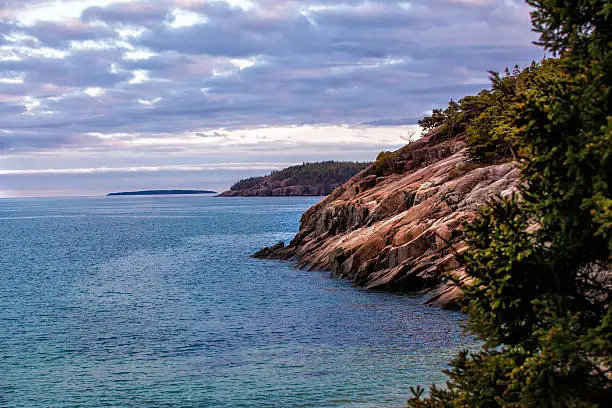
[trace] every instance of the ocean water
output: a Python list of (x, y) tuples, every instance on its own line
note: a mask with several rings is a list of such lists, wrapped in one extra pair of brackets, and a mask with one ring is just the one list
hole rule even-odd
[(441, 371), (451, 356), (471, 342), (461, 331), (462, 314), (422, 306), (416, 298), (364, 291), (330, 278), (327, 273), (296, 271), (290, 263), (250, 259), (249, 255), (260, 247), (291, 238), (298, 231), (300, 214), (318, 200), (314, 198), (220, 198), (198, 197), (145, 197), (18, 199), (0, 199), (0, 407), (400, 407), (405, 403), (411, 385), (445, 381)]

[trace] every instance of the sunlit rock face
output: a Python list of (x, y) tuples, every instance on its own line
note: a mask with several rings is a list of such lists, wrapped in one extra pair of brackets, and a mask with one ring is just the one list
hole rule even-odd
[(516, 191), (520, 172), (515, 162), (480, 167), (467, 158), (464, 142), (460, 139), (438, 142), (434, 133), (397, 151), (397, 165), (403, 173), (380, 176), (373, 174), (373, 167), (364, 170), (306, 212), (302, 217), (300, 231), (288, 246), (278, 244), (259, 252), (254, 256), (269, 259), (290, 259), (297, 262), (298, 267), (309, 270), (329, 270), (336, 278), (352, 280), (356, 285), (378, 290), (425, 294), (426, 302), (443, 307), (455, 307), (461, 291), (450, 283), (449, 276), (453, 275), (461, 279), (465, 278), (464, 269), (455, 258), (454, 251), (461, 253), (465, 248), (462, 238), (462, 225), (475, 217), (479, 208), (496, 195), (507, 196)]

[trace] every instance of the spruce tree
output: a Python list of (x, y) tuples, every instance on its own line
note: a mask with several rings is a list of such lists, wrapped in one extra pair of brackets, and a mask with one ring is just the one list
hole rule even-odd
[(410, 407), (612, 407), (612, 292), (611, 288), (612, 240), (612, 117), (610, 110), (610, 88), (612, 28), (612, 5), (609, 0), (527, 0), (533, 8), (532, 17), (534, 30), (540, 34), (539, 44), (559, 58), (551, 68), (538, 73), (529, 91), (518, 95), (508, 112), (517, 130), (515, 136), (520, 149), (523, 182), (519, 196), (506, 200), (498, 199), (492, 202), (466, 230), (466, 239), (470, 249), (463, 256), (470, 285), (462, 284), (464, 309), (469, 315), (468, 328), (484, 342), (482, 350), (472, 353), (462, 352), (452, 363), (447, 373), (450, 378), (445, 389), (432, 388), (426, 398), (422, 388), (413, 389), (414, 396), (407, 401)]

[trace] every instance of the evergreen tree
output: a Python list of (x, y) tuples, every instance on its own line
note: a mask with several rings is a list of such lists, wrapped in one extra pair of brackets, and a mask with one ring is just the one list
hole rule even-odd
[(422, 388), (414, 389), (408, 407), (612, 407), (612, 290), (610, 274), (612, 259), (612, 117), (610, 110), (610, 88), (612, 28), (612, 5), (609, 0), (527, 0), (534, 9), (532, 16), (534, 30), (540, 34), (539, 44), (559, 57), (553, 70), (545, 70), (534, 77), (534, 86), (517, 96), (508, 113), (516, 129), (524, 180), (519, 198), (493, 201), (466, 230), (466, 239), (470, 247), (463, 257), (470, 284), (461, 284), (465, 292), (464, 307), (470, 316), (468, 328), (484, 342), (483, 350), (471, 354), (463, 352), (452, 362), (446, 389), (432, 388), (427, 398)]

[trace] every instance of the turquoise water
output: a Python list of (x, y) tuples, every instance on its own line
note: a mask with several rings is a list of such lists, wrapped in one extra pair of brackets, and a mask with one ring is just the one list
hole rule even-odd
[(248, 255), (263, 246), (291, 238), (298, 229), (300, 214), (317, 200), (313, 198), (116, 197), (108, 198), (38, 199), (0, 199), (0, 407), (399, 407), (405, 403), (410, 385), (444, 381), (441, 371), (450, 356), (469, 341), (459, 327), (463, 317), (457, 313), (421, 306), (418, 299), (363, 291), (329, 278), (328, 274), (296, 271), (288, 263), (250, 259)]

